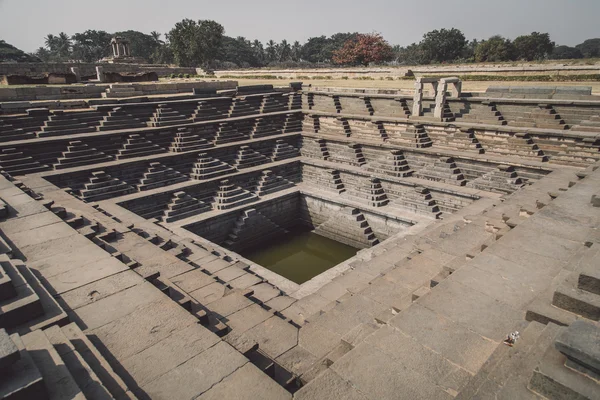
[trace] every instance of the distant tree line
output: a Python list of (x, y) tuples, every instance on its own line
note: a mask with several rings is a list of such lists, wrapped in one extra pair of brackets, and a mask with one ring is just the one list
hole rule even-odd
[(50, 34), (45, 37), (45, 46), (40, 48), (32, 55), (45, 62), (94, 62), (111, 54), (110, 40), (114, 36), (122, 36), (130, 41), (132, 55), (143, 58), (151, 63), (169, 64), (174, 63), (182, 66), (224, 69), (270, 67), (291, 67), (339, 65), (345, 66), (378, 64), (415, 65), (445, 63), (528, 61), (554, 59), (571, 59), (600, 57), (600, 38), (587, 40), (574, 47), (554, 44), (548, 33), (535, 32), (520, 36), (512, 40), (496, 35), (484, 40), (467, 40), (462, 32), (456, 28), (435, 30), (425, 34), (420, 42), (403, 47), (390, 45), (381, 35), (375, 33), (363, 34), (355, 32), (339, 33), (329, 36), (310, 37), (305, 43), (269, 40), (265, 43), (240, 36), (235, 38), (227, 36), (222, 25), (214, 21), (185, 19), (175, 24), (169, 32), (163, 35), (157, 32), (145, 33), (130, 30), (110, 34), (104, 31), (89, 30), (69, 36), (63, 32), (56, 35)]

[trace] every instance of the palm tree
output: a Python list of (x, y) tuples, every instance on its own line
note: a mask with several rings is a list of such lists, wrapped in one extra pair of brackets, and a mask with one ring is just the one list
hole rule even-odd
[(266, 58), (267, 62), (272, 62), (277, 60), (277, 44), (273, 40), (269, 40), (267, 43), (266, 52)]
[(277, 47), (277, 53), (278, 59), (280, 62), (289, 60), (291, 56), (291, 47), (285, 38)]
[(154, 39), (156, 43), (161, 44), (165, 44), (163, 43), (165, 42), (160, 39), (162, 34), (156, 31), (152, 31), (151, 33), (150, 31), (150, 36)]
[(56, 52), (60, 59), (64, 60), (68, 59), (71, 53), (72, 42), (69, 36), (65, 32), (61, 32), (56, 39)]
[(292, 46), (291, 51), (291, 57), (293, 61), (300, 61), (301, 57), (301, 54), (302, 46), (299, 41), (295, 41)]
[(52, 34), (48, 34), (45, 38), (45, 46), (48, 50), (53, 51), (55, 50), (56, 46), (56, 40), (57, 38)]

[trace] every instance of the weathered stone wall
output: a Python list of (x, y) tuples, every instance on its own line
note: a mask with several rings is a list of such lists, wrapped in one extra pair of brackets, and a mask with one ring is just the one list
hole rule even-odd
[(71, 73), (71, 67), (78, 67), (81, 76), (89, 76), (96, 75), (96, 66), (102, 66), (105, 72), (128, 73), (135, 73), (151, 71), (156, 73), (160, 76), (172, 74), (198, 74), (197, 68), (185, 67), (175, 67), (167, 65), (137, 64), (99, 63), (0, 63), (0, 75), (23, 75), (32, 76), (47, 73), (55, 73), (66, 74)]
[[(300, 203), (300, 196), (297, 192), (292, 194), (279, 197), (273, 200), (256, 204), (251, 204), (243, 209), (254, 209), (261, 214), (269, 219), (283, 229), (287, 229), (301, 223), (299, 201)], [(221, 214), (215, 217), (185, 226), (186, 229), (215, 243), (221, 245), (227, 240), (228, 236), (232, 231), (236, 222), (242, 214), (244, 210), (238, 210)]]
[[(0, 88), (0, 102), (18, 101), (20, 103), (29, 101), (52, 100), (83, 99), (93, 99), (100, 98), (102, 93), (114, 86), (118, 87), (121, 84), (87, 84), (85, 85), (51, 86), (27, 87), (4, 87)], [(144, 83), (124, 84), (128, 87), (133, 87), (139, 95), (175, 94), (180, 93), (191, 93), (194, 89), (213, 90), (225, 90), (234, 89), (238, 86), (236, 81), (197, 81), (193, 82), (176, 82)], [(39, 104), (28, 104), (20, 108), (38, 107), (43, 106)], [(117, 102), (113, 98), (112, 103)]]

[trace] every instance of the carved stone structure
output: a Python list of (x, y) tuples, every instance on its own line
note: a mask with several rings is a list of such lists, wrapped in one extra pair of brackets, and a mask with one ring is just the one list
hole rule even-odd
[[(537, 96), (545, 88), (522, 88), (518, 102), (501, 89), (462, 96), (457, 78), (418, 79), (415, 95), (343, 92), (262, 86), (172, 98), (148, 96), (143, 102), (107, 98), (71, 111), (58, 99), (59, 110), (5, 102), (0, 105), (0, 398), (55, 399), (400, 399), (597, 399), (599, 391), (600, 249), (600, 96), (583, 101)], [(241, 255), (285, 237), (299, 225), (321, 236), (354, 247), (357, 254), (300, 284)], [(308, 243), (303, 268), (311, 267), (313, 254), (332, 255)], [(512, 331), (520, 334), (510, 347), (503, 343)], [(582, 89), (553, 88), (553, 93), (577, 93)], [(422, 93), (426, 84), (434, 87), (433, 93)]]

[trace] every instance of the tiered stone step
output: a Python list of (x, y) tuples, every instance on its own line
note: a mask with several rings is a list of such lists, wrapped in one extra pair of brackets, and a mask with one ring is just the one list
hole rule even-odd
[(58, 158), (58, 162), (54, 166), (55, 169), (61, 169), (110, 161), (113, 159), (104, 153), (80, 141), (70, 141), (66, 152), (62, 152), (62, 157)]
[(482, 146), (477, 139), (473, 130), (467, 129), (460, 129), (456, 130), (433, 131), (429, 132), (429, 136), (433, 142), (433, 147), (438, 148), (442, 148), (452, 150), (472, 151), (481, 154), (485, 152)]
[(263, 171), (256, 190), (256, 194), (261, 197), (270, 194), (293, 187), (294, 185), (293, 183), (274, 173), (270, 170)]
[(9, 336), (5, 329), (0, 329), (0, 363), (2, 374), (0, 381), (0, 398), (5, 399), (43, 399), (48, 397), (44, 380), (40, 371), (26, 349), (18, 333)]
[(579, 124), (572, 127), (571, 130), (575, 131), (592, 132), (596, 132), (600, 131), (600, 115), (595, 115), (590, 117), (590, 118), (586, 120), (582, 120)]
[(163, 221), (167, 223), (186, 218), (191, 216), (200, 214), (211, 210), (211, 205), (203, 202), (189, 195), (183, 191), (175, 192), (172, 199), (164, 213)]
[(100, 120), (104, 117), (104, 113), (96, 111), (70, 112), (66, 113), (62, 111), (54, 111), (52, 115), (46, 120), (37, 135), (39, 137), (59, 136), (80, 133), (95, 132)]
[(329, 160), (329, 153), (325, 139), (302, 138), (301, 155), (305, 157), (314, 158), (325, 160)]
[(201, 153), (197, 161), (194, 165), (191, 174), (190, 173), (191, 178), (199, 180), (209, 179), (213, 177), (224, 175), (237, 171), (234, 167), (226, 163), (219, 160), (219, 159), (210, 157), (205, 153)]
[(600, 375), (600, 352), (598, 346), (598, 338), (600, 334), (598, 326), (582, 320), (574, 321), (568, 328), (562, 328), (559, 332), (554, 343), (546, 347), (546, 352), (534, 371), (528, 386), (529, 389), (547, 399), (553, 400), (568, 399), (597, 399), (600, 386), (598, 382)]
[(287, 233), (287, 230), (278, 225), (262, 214), (254, 209), (249, 209), (243, 211), (238, 219), (224, 244), (228, 248), (236, 251), (240, 251), (246, 248), (250, 248), (280, 235)]
[(47, 165), (42, 165), (31, 157), (25, 155), (21, 152), (14, 148), (4, 148), (0, 154), (0, 169), (13, 176), (23, 175), (43, 171), (49, 168)]
[(280, 139), (276, 141), (274, 149), (271, 157), (272, 161), (279, 161), (300, 156), (299, 150), (293, 146)]
[(344, 143), (329, 143), (329, 148), (330, 154), (327, 160), (355, 166), (359, 167), (366, 164), (366, 160), (363, 154), (361, 145), (356, 143), (342, 144)]
[(385, 132), (385, 128), (381, 122), (375, 122), (359, 120), (349, 120), (348, 123), (353, 136), (362, 139), (371, 140), (379, 142), (387, 139), (387, 135)]
[(232, 208), (256, 201), (258, 200), (258, 196), (230, 183), (227, 179), (220, 182), (219, 190), (215, 198), (216, 208), (218, 210), (223, 210)]
[(268, 158), (248, 146), (241, 146), (238, 152), (234, 163), (234, 167), (238, 169), (238, 170), (255, 166), (271, 162)]
[(215, 141), (215, 145), (218, 145), (238, 141), (246, 140), (251, 137), (247, 134), (246, 134), (244, 130), (240, 130), (236, 123), (228, 122), (224, 122), (219, 124)]
[(403, 191), (398, 191), (388, 190), (391, 199), (389, 206), (391, 207), (431, 216), (439, 218), (442, 214), (436, 200), (433, 198), (429, 189), (421, 186), (417, 186)]
[(30, 321), (43, 316), (44, 310), (39, 296), (15, 265), (15, 261), (9, 259), (7, 255), (1, 255), (0, 258), (0, 296), (0, 329), (14, 329)]
[(366, 168), (367, 170), (396, 177), (404, 177), (411, 176), (415, 172), (411, 170), (407, 160), (405, 159), (404, 154), (401, 150), (392, 150), (386, 155), (384, 159), (377, 159), (368, 163)]
[(92, 176), (80, 191), (80, 195), (82, 199), (89, 202), (96, 201), (128, 194), (136, 192), (135, 188), (120, 180), (111, 176), (103, 171), (99, 171), (95, 172), (92, 172)]
[(340, 211), (336, 212), (326, 221), (315, 229), (314, 233), (321, 235), (346, 244), (356, 248), (364, 248), (371, 247), (379, 243), (379, 241), (373, 232), (364, 216), (360, 210), (350, 207), (343, 207)]
[(537, 109), (524, 113), (523, 117), (518, 117), (513, 121), (509, 125), (523, 127), (532, 127), (552, 129), (567, 129), (568, 127), (562, 119), (553, 108), (551, 104), (539, 104)]
[(127, 138), (126, 142), (123, 146), (118, 152), (116, 159), (121, 160), (131, 158), (147, 156), (164, 152), (166, 150), (147, 140), (143, 136), (136, 134), (132, 134)]
[[(335, 135), (337, 136), (342, 135), (348, 137), (350, 137), (352, 133), (351, 128), (348, 121), (344, 118), (322, 117), (318, 117), (318, 133), (328, 135)], [(317, 128), (317, 126), (314, 127)]]
[(537, 398), (528, 390), (527, 385), (533, 368), (543, 357), (547, 347), (551, 344), (561, 327), (553, 324), (545, 325), (535, 322), (530, 322), (520, 333), (520, 337), (512, 347), (502, 344), (498, 346), (475, 376), (473, 376), (456, 397), (457, 400), (497, 398), (495, 399), (510, 398), (518, 399), (525, 398)]
[(386, 132), (389, 138), (388, 140), (390, 143), (407, 147), (411, 147), (422, 148), (431, 147), (433, 143), (423, 125), (418, 124), (404, 128), (405, 127), (390, 124), (386, 124), (385, 127)]
[(245, 96), (243, 97), (238, 97), (234, 98), (231, 107), (229, 114), (229, 117), (238, 117), (243, 116), (260, 114), (263, 98), (263, 96)]
[(482, 132), (476, 134), (476, 138), (483, 147), (487, 154), (493, 154), (519, 156), (531, 158), (544, 162), (549, 160), (548, 158), (544, 153), (527, 133), (516, 133), (513, 135), (498, 132), (494, 134), (489, 134)]
[(347, 191), (344, 195), (345, 196), (360, 202), (364, 202), (373, 207), (381, 207), (387, 205), (389, 201), (379, 179), (376, 178), (372, 178), (367, 181), (361, 182)]
[(214, 146), (205, 139), (194, 133), (188, 128), (183, 127), (178, 129), (176, 135), (170, 147), (169, 146), (169, 151), (174, 152), (182, 152), (189, 151), (200, 150), (212, 147)]
[(435, 161), (433, 165), (428, 165), (421, 169), (415, 172), (415, 176), (424, 179), (435, 181), (439, 181), (455, 185), (463, 186), (467, 183), (462, 172), (456, 165), (455, 160), (451, 157), (441, 157)]
[(159, 162), (152, 162), (137, 186), (140, 191), (143, 191), (170, 185), (188, 180), (187, 176), (174, 169), (167, 167)]
[(130, 113), (129, 109), (125, 109), (121, 107), (116, 107), (111, 111), (101, 120), (97, 130), (102, 131), (124, 129), (144, 128), (148, 126), (146, 122), (147, 118), (138, 118)]
[(308, 133), (318, 133), (320, 129), (320, 117), (315, 115), (312, 115), (304, 114), (304, 117), (302, 121), (302, 131)]
[(340, 172), (336, 170), (328, 170), (320, 168), (309, 168), (305, 166), (302, 173), (302, 178), (303, 182), (307, 182), (314, 186), (324, 190), (332, 190), (339, 194), (344, 192), (345, 188), (340, 176)]
[(499, 165), (497, 168), (467, 183), (466, 186), (478, 189), (509, 194), (517, 190), (523, 186), (524, 182), (518, 175), (513, 166)]
[(202, 101), (198, 102), (198, 106), (192, 115), (191, 120), (195, 122), (212, 120), (223, 119), (227, 118), (231, 107), (232, 99), (228, 98), (224, 99), (218, 99), (207, 101)]
[(260, 107), (260, 113), (267, 113), (284, 111), (288, 110), (289, 104), (288, 106), (289, 99), (282, 94), (270, 94), (264, 96), (262, 103)]
[(472, 103), (470, 108), (468, 114), (463, 114), (461, 118), (463, 121), (472, 123), (492, 125), (506, 125), (507, 123), (502, 114), (496, 107), (495, 103), (485, 102), (480, 104)]
[(43, 383), (41, 391), (37, 392), (37, 396), (30, 398), (71, 399), (135, 399), (133, 395), (122, 380), (112, 369), (108, 363), (76, 325), (72, 323), (62, 327), (53, 326), (45, 330), (37, 330), (20, 337), (16, 334), (11, 337), (19, 348), (23, 360), (32, 363), (28, 364), (40, 378)]
[(124, 85), (121, 84), (117, 85), (111, 85), (107, 88), (105, 92), (101, 93), (101, 98), (121, 98), (141, 96), (143, 95), (143, 92), (136, 89), (136, 87), (129, 85)]
[(597, 266), (590, 264), (581, 271), (573, 272), (557, 289), (554, 293), (552, 301), (553, 306), (594, 321), (600, 321), (600, 275)]
[(256, 123), (251, 132), (250, 138), (258, 138), (281, 134), (283, 131), (284, 122), (283, 117), (279, 118), (267, 117), (260, 117), (256, 119)]
[(302, 97), (301, 93), (296, 92), (289, 95), (289, 99), (288, 108), (290, 110), (302, 109)]
[(283, 133), (286, 133), (301, 132), (303, 128), (302, 117), (300, 114), (287, 114), (285, 120), (283, 131)]
[(165, 126), (180, 125), (189, 122), (188, 118), (184, 115), (181, 114), (176, 110), (171, 107), (167, 104), (159, 104), (157, 109), (150, 120), (150, 126), (157, 127), (161, 126)]

